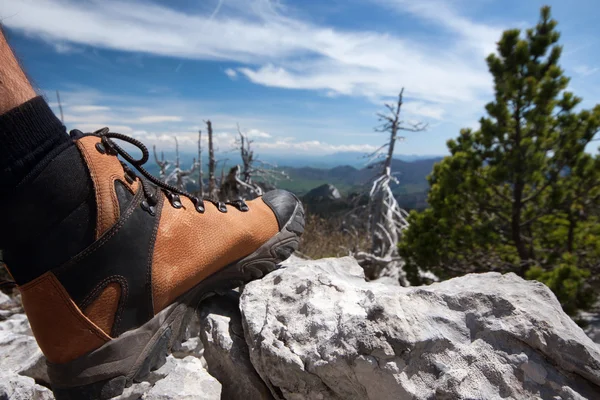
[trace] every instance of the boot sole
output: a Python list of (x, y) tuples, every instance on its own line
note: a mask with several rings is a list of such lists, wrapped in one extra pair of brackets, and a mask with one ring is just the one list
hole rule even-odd
[(300, 235), (304, 232), (304, 211), (299, 201), (292, 216), (284, 227), (273, 237), (253, 253), (241, 260), (226, 267), (204, 280), (139, 328), (126, 332), (95, 350), (71, 362), (63, 364), (48, 364), (48, 372), (56, 400), (77, 400), (82, 399), (105, 400), (122, 394), (125, 388), (142, 381), (153, 371), (165, 364), (167, 355), (171, 352), (172, 347), (180, 343), (190, 320), (200, 303), (205, 299), (215, 294), (220, 294), (261, 277), (278, 268), (278, 264), (288, 258), (298, 247)]

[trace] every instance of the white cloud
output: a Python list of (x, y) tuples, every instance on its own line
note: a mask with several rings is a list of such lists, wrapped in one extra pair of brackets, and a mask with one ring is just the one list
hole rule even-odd
[[(97, 123), (81, 123), (77, 125), (76, 129), (80, 130), (83, 132), (93, 132), (106, 126), (105, 124)], [(110, 127), (111, 131), (126, 134), (132, 134), (134, 131), (132, 127), (124, 125), (111, 125)]]
[(290, 151), (314, 154), (329, 154), (337, 152), (364, 152), (366, 153), (375, 151), (378, 147), (370, 144), (350, 144), (336, 145), (320, 141), (304, 141), (298, 142), (282, 140), (278, 140), (273, 142), (261, 142), (253, 144), (255, 148), (259, 150), (282, 151)]
[(600, 71), (600, 68), (596, 67), (591, 67), (587, 65), (580, 65), (573, 67), (573, 71), (579, 75), (584, 76), (589, 76), (594, 74)]
[[(157, 150), (172, 151), (175, 147), (174, 137), (177, 137), (182, 151), (195, 153), (197, 148), (198, 129), (202, 129), (202, 138), (205, 150), (207, 146), (207, 138), (205, 120), (209, 118), (213, 123), (215, 148), (222, 153), (230, 152), (237, 147), (238, 127), (253, 140), (252, 148), (261, 153), (329, 154), (339, 151), (372, 151), (375, 147), (368, 144), (352, 143), (351, 137), (366, 141), (370, 136), (345, 131), (343, 144), (335, 143), (340, 137), (333, 134), (346, 127), (331, 126), (338, 124), (325, 120), (311, 120), (305, 117), (293, 118), (254, 114), (250, 116), (221, 114), (212, 109), (216, 106), (192, 100), (184, 100), (160, 96), (154, 99), (145, 96), (135, 97), (108, 95), (98, 91), (81, 89), (77, 91), (61, 91), (61, 97), (69, 104), (83, 104), (93, 102), (95, 106), (82, 106), (66, 107), (65, 122), (69, 129), (79, 129), (85, 132), (91, 132), (106, 126), (112, 131), (128, 134), (139, 139), (150, 149), (156, 144)], [(307, 131), (323, 139), (317, 140), (307, 140)], [(175, 109), (180, 115), (167, 115)], [(199, 108), (204, 111), (206, 115), (198, 115)], [(105, 107), (101, 105), (110, 103), (111, 107)], [(57, 111), (56, 103), (52, 107)], [(162, 111), (166, 115), (158, 115)]]
[(60, 54), (81, 53), (83, 51), (82, 49), (66, 43), (62, 42), (56, 42), (53, 45), (54, 49)]
[(412, 102), (406, 102), (403, 106), (403, 111), (412, 117), (423, 117), (430, 118), (435, 120), (439, 120), (443, 119), (445, 112), (444, 108), (437, 105), (433, 105), (418, 101), (414, 101)]
[(230, 68), (228, 68), (224, 71), (227, 76), (232, 79), (236, 79), (237, 77), (237, 72), (234, 70)]
[(71, 106), (67, 109), (70, 111), (78, 113), (94, 112), (101, 111), (106, 111), (110, 109), (110, 108), (106, 106), (88, 105), (80, 105), (76, 106)]
[(153, 123), (174, 122), (178, 122), (183, 120), (180, 116), (158, 115), (153, 115), (155, 116), (145, 116), (141, 117), (138, 119), (140, 123)]
[[(310, 141), (298, 141), (294, 139), (286, 138), (278, 138), (275, 140), (264, 141), (256, 139), (252, 144), (253, 150), (263, 153), (288, 153), (327, 154), (350, 151), (367, 153), (376, 150), (377, 146), (366, 144), (346, 144), (338, 145), (316, 140)], [(197, 150), (197, 134), (186, 132), (155, 133), (143, 132), (132, 132), (132, 135), (145, 143), (149, 148), (156, 144), (157, 149), (172, 151), (175, 147), (174, 137), (177, 137), (180, 148), (188, 152)], [(228, 132), (220, 132), (213, 135), (213, 144), (216, 150), (223, 153), (231, 151), (237, 147), (236, 139), (238, 135)], [(204, 150), (206, 151), (208, 138), (204, 134), (203, 139)]]
[(458, 44), (478, 50), (481, 56), (484, 57), (496, 50), (496, 43), (500, 38), (504, 28), (474, 22), (461, 15), (452, 7), (450, 2), (441, 0), (371, 0), (388, 7), (400, 14), (410, 14), (430, 22), (450, 32), (457, 34), (463, 41)]
[(273, 136), (269, 134), (269, 133), (261, 131), (257, 129), (251, 129), (244, 133), (248, 136), (248, 137), (253, 139), (258, 138), (270, 138)]
[(25, 2), (3, 0), (1, 16), (6, 26), (54, 43), (69, 43), (181, 58), (223, 60), (246, 64), (243, 69), (225, 71), (230, 76), (242, 74), (255, 83), (280, 88), (322, 90), (326, 93), (361, 96), (372, 98), (390, 95), (406, 85), (415, 99), (429, 102), (448, 103), (463, 102), (470, 105), (492, 89), (481, 55), (493, 48), (498, 29), (474, 23), (461, 16), (444, 1), (431, 2), (400, 0), (376, 0), (442, 26), (456, 36), (450, 46), (440, 47), (429, 41), (420, 41), (408, 35), (394, 35), (369, 31), (350, 31), (320, 25), (284, 15), (286, 9), (280, 3), (266, 0), (255, 0), (226, 2), (217, 13), (189, 14), (151, 3), (106, 1), (100, 2), (81, 2), (61, 0), (37, 0)]

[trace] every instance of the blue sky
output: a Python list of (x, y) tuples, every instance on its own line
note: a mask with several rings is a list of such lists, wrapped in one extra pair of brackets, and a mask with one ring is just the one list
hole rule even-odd
[(232, 147), (237, 124), (255, 140), (254, 147), (262, 154), (320, 155), (343, 151), (371, 151), (386, 141), (384, 135), (373, 131), (383, 102), (393, 100), (401, 87), (405, 87), (404, 119), (429, 123), (428, 132), (406, 134), (406, 140), (398, 146), (397, 154), (445, 155), (447, 139), (457, 136), (460, 127), (476, 127), (484, 106), (492, 97), (491, 79), (483, 58), (493, 51), (503, 29), (531, 26), (538, 20), (540, 6), (550, 3), (562, 33), (563, 55), (562, 64), (571, 79), (571, 89), (584, 98), (586, 108), (600, 102), (600, 33), (596, 19), (600, 12), (598, 0), (559, 1), (483, 0), (215, 0), (132, 1), (0, 0), (0, 17), (11, 42), (36, 87), (57, 111), (55, 90), (60, 90), (67, 127), (89, 131), (106, 126), (167, 150), (173, 147), (172, 135), (177, 135), (182, 146), (194, 150), (197, 133), (206, 118), (213, 121), (218, 149), (225, 152)]

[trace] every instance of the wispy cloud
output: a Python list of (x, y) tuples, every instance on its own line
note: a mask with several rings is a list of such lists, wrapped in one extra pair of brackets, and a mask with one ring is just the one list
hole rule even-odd
[(62, 54), (76, 53), (80, 53), (83, 51), (81, 48), (62, 42), (54, 42), (53, 46), (56, 52)]
[(228, 68), (224, 71), (227, 76), (232, 79), (236, 79), (237, 77), (237, 72), (234, 70), (230, 68)]
[[(247, 65), (236, 70), (256, 84), (283, 88), (322, 90), (326, 93), (380, 98), (396, 92), (402, 84), (409, 85), (413, 96), (423, 101), (443, 103), (456, 102), (472, 102), (490, 90), (490, 80), (481, 59), (483, 53), (493, 48), (498, 29), (474, 23), (461, 16), (444, 2), (419, 2), (399, 0), (373, 0), (447, 28), (455, 36), (454, 45), (442, 48), (406, 35), (394, 35), (372, 31), (351, 31), (320, 25), (284, 14), (285, 10), (280, 4), (265, 0), (234, 1), (230, 7), (240, 7), (235, 14), (227, 15), (219, 4), (215, 12), (203, 14), (189, 14), (151, 3), (106, 1), (80, 2), (60, 0), (27, 1), (4, 1), (1, 13), (7, 26), (52, 42), (69, 43), (182, 58), (206, 60), (228, 60)], [(231, 77), (235, 75), (231, 72), (226, 72)]]
[[(272, 153), (287, 152), (302, 153), (314, 155), (319, 154), (325, 155), (337, 152), (345, 152), (347, 151), (368, 153), (374, 151), (378, 147), (368, 144), (344, 144), (338, 145), (316, 140), (306, 141), (299, 141), (294, 138), (282, 138), (275, 140), (260, 140), (272, 137), (270, 135), (266, 137), (255, 138), (252, 144), (252, 148), (256, 151), (262, 152), (267, 154)], [(159, 149), (174, 150), (174, 137), (177, 137), (180, 147), (186, 149), (195, 151), (198, 137), (197, 133), (185, 132), (171, 132), (168, 134), (143, 131), (131, 131), (131, 135), (137, 138), (148, 144), (155, 144)], [(225, 153), (235, 149), (238, 145), (236, 141), (237, 137), (237, 133), (231, 132), (219, 132), (214, 134), (213, 143), (217, 151)], [(202, 139), (205, 149), (207, 144), (207, 138), (205, 134)]]
[(174, 122), (178, 122), (183, 120), (180, 116), (158, 115), (153, 115), (151, 116), (143, 116), (139, 118), (139, 122), (142, 123), (153, 123)]
[(492, 26), (472, 21), (459, 13), (450, 2), (439, 0), (427, 0), (423, 1), (405, 0), (371, 0), (377, 3), (387, 7), (399, 14), (410, 14), (424, 20), (428, 21), (434, 25), (458, 36), (459, 40), (457, 44), (468, 49), (473, 49), (478, 51), (480, 56), (484, 57), (495, 51), (496, 42), (500, 37), (505, 27)]
[(106, 111), (110, 109), (111, 108), (106, 106), (90, 105), (75, 105), (77, 106), (72, 106), (68, 109), (72, 112), (79, 113), (85, 113), (102, 111)]
[[(196, 64), (186, 60), (214, 60), (228, 62), (236, 66), (222, 70), (231, 79), (246, 80), (258, 85), (283, 89), (313, 91), (322, 99), (363, 100), (357, 108), (379, 108), (382, 101), (393, 99), (402, 86), (406, 86), (405, 120), (420, 119), (445, 129), (434, 152), (438, 154), (447, 138), (456, 134), (461, 125), (477, 120), (492, 92), (492, 83), (483, 57), (493, 51), (503, 26), (476, 21), (461, 10), (461, 0), (368, 0), (368, 7), (386, 8), (391, 20), (404, 18), (427, 31), (426, 35), (415, 34), (411, 29), (398, 29), (376, 25), (369, 29), (352, 27), (351, 22), (342, 27), (325, 23), (326, 18), (313, 18), (297, 11), (283, 0), (217, 0), (188, 12), (176, 10), (174, 3), (104, 0), (34, 0), (22, 1), (0, 0), (0, 18), (5, 26), (52, 44), (57, 51), (70, 47), (88, 52), (105, 49), (128, 52), (140, 59), (148, 54), (173, 58), (168, 71), (179, 72), (184, 62), (186, 71)], [(314, 126), (307, 126), (306, 115), (298, 122), (275, 115), (222, 115), (223, 106), (211, 108), (192, 99), (178, 99), (172, 91), (161, 92), (161, 103), (154, 103), (143, 96), (108, 98), (105, 93), (80, 92), (77, 97), (64, 95), (65, 122), (96, 129), (104, 125), (117, 126), (125, 133), (146, 132), (151, 141), (165, 138), (164, 145), (171, 141), (174, 134), (196, 135), (189, 125), (202, 126), (202, 117), (197, 115), (199, 110), (223, 132), (236, 133), (236, 122), (249, 131), (255, 130), (270, 136), (255, 136), (258, 147), (266, 151), (311, 151), (318, 148), (328, 151), (344, 151), (340, 146), (357, 146), (368, 151), (369, 130), (377, 122), (372, 113), (363, 119), (372, 118), (373, 124), (357, 128), (348, 120), (338, 125), (320, 121)], [(67, 103), (111, 108), (107, 109), (70, 109)], [(339, 145), (340, 137), (356, 138), (356, 143)], [(143, 94), (158, 94), (157, 89), (150, 89)], [(592, 67), (579, 73), (594, 73)], [(427, 153), (431, 142), (422, 146)], [(363, 110), (353, 109), (347, 113), (359, 113)], [(229, 103), (226, 109), (235, 110)]]
[(585, 77), (588, 76), (592, 75), (600, 71), (600, 68), (596, 67), (592, 67), (588, 65), (580, 65), (573, 67), (573, 71), (577, 74)]
[[(210, 119), (213, 123), (215, 146), (219, 152), (228, 152), (235, 148), (238, 135), (238, 127), (253, 140), (253, 148), (263, 153), (275, 153), (288, 152), (312, 154), (328, 154), (339, 151), (372, 151), (374, 145), (348, 142), (341, 144), (328, 142), (327, 137), (334, 139), (332, 132), (338, 132), (334, 124), (326, 120), (314, 121), (304, 117), (294, 118), (254, 114), (250, 116), (225, 114), (218, 112), (219, 105), (206, 103), (195, 100), (185, 100), (160, 96), (154, 98), (111, 95), (94, 90), (80, 88), (73, 91), (62, 91), (61, 96), (64, 100), (65, 122), (69, 129), (77, 128), (85, 132), (91, 132), (106, 126), (113, 131), (131, 135), (141, 140), (149, 147), (155, 145), (162, 150), (173, 150), (176, 136), (183, 151), (195, 151), (198, 130), (203, 130), (203, 141), (207, 140), (205, 120)], [(320, 140), (306, 140), (307, 130), (324, 139)], [(75, 105), (82, 103), (83, 99), (92, 101), (95, 105)], [(347, 137), (359, 137), (358, 132), (347, 132)], [(159, 114), (177, 111), (178, 115)], [(204, 110), (204, 115), (197, 114), (199, 109)], [(50, 104), (56, 111), (58, 104)], [(111, 104), (110, 108), (101, 104)]]
[(259, 138), (263, 139), (266, 138), (270, 138), (273, 136), (272, 135), (266, 132), (258, 130), (259, 129), (251, 129), (246, 132), (244, 132), (248, 137), (252, 139)]

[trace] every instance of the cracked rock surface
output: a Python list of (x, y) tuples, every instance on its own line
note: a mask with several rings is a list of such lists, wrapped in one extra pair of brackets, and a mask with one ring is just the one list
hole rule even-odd
[(289, 399), (454, 399), (461, 398), (484, 399), (561, 398), (565, 399), (600, 398), (600, 352), (596, 344), (564, 313), (552, 292), (542, 284), (524, 280), (513, 274), (501, 275), (497, 273), (473, 274), (428, 286), (408, 288), (365, 282), (362, 270), (352, 258), (299, 261), (247, 285), (242, 293), (240, 305), (243, 325), (252, 363), (275, 397)]
[[(291, 258), (283, 268), (245, 286), (241, 293), (233, 292), (211, 298), (200, 305), (199, 318), (192, 320), (183, 343), (177, 346), (162, 367), (152, 373), (142, 382), (133, 384), (118, 398), (124, 400), (225, 399), (229, 400), (306, 399), (530, 399), (600, 399), (600, 348), (564, 313), (552, 292), (542, 284), (522, 279), (513, 274), (474, 274), (427, 286), (406, 288), (395, 285), (365, 281), (362, 270), (353, 258), (310, 260)], [(6, 296), (0, 292), (0, 399), (53, 399), (48, 383), (45, 360), (32, 336), (28, 321), (22, 312), (17, 296)]]
[[(32, 334), (29, 323), (20, 304), (18, 296), (9, 296), (0, 291), (0, 400), (50, 400), (55, 399), (51, 391), (47, 371), (46, 360)], [(221, 399), (221, 384), (205, 370), (205, 361), (202, 357), (203, 348), (199, 338), (199, 319), (194, 317), (187, 328), (184, 342), (177, 346), (162, 367), (150, 373), (143, 382), (135, 383), (125, 390), (123, 394), (114, 398), (121, 400), (166, 400), (193, 399), (216, 400)]]
[(208, 367), (208, 371), (220, 381), (223, 386), (222, 398), (230, 400), (269, 400), (273, 398), (268, 388), (255, 370), (251, 363), (248, 350), (243, 331), (239, 306), (239, 292), (231, 291), (225, 295), (213, 297), (203, 302), (200, 312), (200, 323), (202, 328), (200, 335), (205, 349), (204, 354)]

